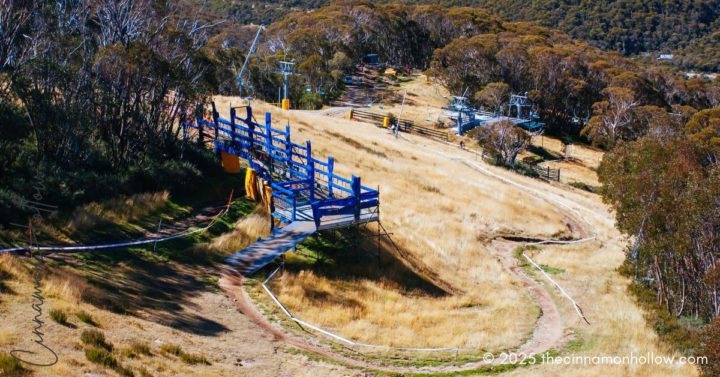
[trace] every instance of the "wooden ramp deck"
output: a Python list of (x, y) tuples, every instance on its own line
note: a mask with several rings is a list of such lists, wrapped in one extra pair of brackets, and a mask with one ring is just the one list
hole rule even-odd
[(277, 257), (291, 249), (317, 231), (314, 221), (296, 221), (278, 230), (278, 232), (264, 239), (258, 241), (244, 249), (228, 257), (227, 262), (237, 272), (245, 276), (251, 275), (263, 267), (271, 262)]

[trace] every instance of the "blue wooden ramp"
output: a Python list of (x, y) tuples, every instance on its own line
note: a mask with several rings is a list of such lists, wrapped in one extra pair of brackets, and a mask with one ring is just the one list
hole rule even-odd
[(276, 231), (276, 233), (264, 239), (258, 241), (246, 248), (232, 255), (227, 259), (227, 263), (237, 272), (245, 276), (251, 275), (263, 267), (271, 262), (277, 257), (283, 254), (316, 232), (316, 224), (312, 221), (295, 221), (290, 224)]

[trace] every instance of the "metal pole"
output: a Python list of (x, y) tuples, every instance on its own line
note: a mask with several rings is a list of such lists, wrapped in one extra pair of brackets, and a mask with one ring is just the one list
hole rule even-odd
[[(162, 219), (160, 219), (157, 230), (158, 236), (159, 236), (161, 229), (162, 223)], [(157, 252), (156, 251), (157, 241), (156, 241), (153, 246), (153, 253)]]
[(403, 100), (401, 106), (400, 114), (399, 115), (397, 120), (396, 121), (395, 137), (397, 140), (399, 133), (400, 121), (401, 121), (404, 108), (404, 105), (405, 101), (407, 92), (406, 90), (404, 91)]
[(289, 77), (289, 73), (285, 72), (284, 73), (284, 81), (283, 92), (284, 96), (283, 99), (288, 99), (288, 95)]

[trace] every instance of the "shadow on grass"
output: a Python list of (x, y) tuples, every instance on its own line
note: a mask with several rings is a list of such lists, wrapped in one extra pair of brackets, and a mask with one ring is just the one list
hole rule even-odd
[[(366, 228), (360, 229), (346, 229), (338, 231), (328, 231), (319, 233), (298, 245), (298, 253), (287, 259), (286, 264), (287, 270), (297, 273), (303, 270), (311, 270), (315, 274), (333, 280), (350, 282), (363, 279), (386, 282), (400, 290), (405, 294), (441, 297), (449, 294), (448, 290), (438, 285), (429, 277), (408, 266), (408, 261), (400, 258), (390, 242), (386, 239), (379, 239)], [(332, 298), (323, 292), (310, 290), (307, 294), (311, 298), (333, 301), (338, 298)], [(359, 302), (343, 302), (342, 304), (350, 306), (361, 306)]]
[(226, 215), (221, 218), (207, 232), (165, 242), (140, 247), (95, 251), (54, 257), (56, 261), (79, 264), (79, 268), (92, 287), (83, 296), (83, 300), (95, 306), (121, 314), (133, 315), (189, 333), (207, 336), (216, 335), (229, 329), (219, 323), (186, 310), (195, 306), (193, 299), (207, 292), (213, 292), (218, 289), (206, 277), (217, 273), (217, 264), (225, 261), (222, 255), (209, 251), (205, 244), (215, 236), (231, 230), (235, 220), (250, 213), (255, 207), (255, 203), (243, 199), (234, 202)]
[(561, 158), (561, 156), (552, 153), (545, 149), (545, 148), (534, 145), (529, 145), (527, 148), (528, 151), (539, 156), (543, 158), (543, 160), (557, 160)]

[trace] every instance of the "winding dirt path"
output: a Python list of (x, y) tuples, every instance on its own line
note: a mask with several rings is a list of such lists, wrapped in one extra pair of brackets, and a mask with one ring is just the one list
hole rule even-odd
[[(457, 372), (477, 369), (484, 366), (501, 364), (497, 359), (493, 362), (476, 361), (458, 365), (413, 367), (388, 365), (378, 361), (358, 360), (333, 351), (313, 339), (289, 334), (277, 324), (270, 322), (256, 307), (243, 287), (243, 278), (232, 271), (226, 269), (220, 281), (220, 286), (234, 301), (238, 309), (257, 324), (275, 336), (278, 341), (351, 367), (357, 367), (397, 373)], [(613, 227), (614, 222), (609, 213), (598, 213), (587, 196), (560, 189), (551, 185), (535, 183), (531, 187), (519, 178), (511, 177), (513, 173), (499, 174), (463, 155), (462, 151), (450, 153), (439, 148), (442, 144), (434, 144), (428, 147), (427, 142), (405, 139), (420, 148), (466, 165), (487, 176), (520, 188), (531, 195), (552, 203), (562, 208), (574, 222), (573, 228), (581, 237), (578, 241), (591, 241), (597, 238), (596, 225)], [(494, 239), (488, 247), (498, 260), (522, 285), (541, 310), (542, 314), (536, 323), (531, 337), (514, 351), (517, 354), (541, 354), (552, 348), (561, 348), (573, 334), (566, 332), (559, 310), (547, 285), (542, 284), (526, 274), (513, 254), (513, 249), (528, 243), (511, 241), (503, 239)]]

